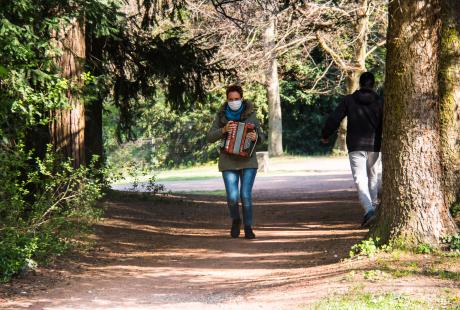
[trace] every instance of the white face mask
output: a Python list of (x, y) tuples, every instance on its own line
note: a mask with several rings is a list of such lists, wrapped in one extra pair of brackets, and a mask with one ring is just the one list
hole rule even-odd
[(237, 100), (233, 101), (229, 101), (228, 104), (231, 110), (235, 111), (239, 110), (242, 104), (242, 100)]

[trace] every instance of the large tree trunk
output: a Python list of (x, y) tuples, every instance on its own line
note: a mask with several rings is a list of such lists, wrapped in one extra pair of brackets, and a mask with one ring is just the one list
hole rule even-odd
[(75, 167), (85, 164), (84, 138), (85, 118), (85, 111), (82, 99), (78, 93), (79, 88), (82, 86), (81, 74), (83, 73), (83, 62), (85, 55), (85, 43), (84, 30), (82, 25), (77, 19), (73, 19), (58, 35), (58, 45), (62, 49), (63, 53), (58, 60), (58, 64), (62, 71), (62, 77), (68, 79), (71, 85), (67, 92), (69, 107), (55, 110), (51, 112), (50, 134), (54, 148), (64, 156), (72, 158), (74, 166)]
[(279, 90), (278, 67), (277, 57), (275, 49), (276, 39), (276, 16), (270, 16), (264, 36), (264, 43), (266, 54), (268, 57), (268, 67), (266, 71), (266, 85), (268, 101), (269, 117), (268, 148), (269, 156), (279, 156), (283, 154), (282, 133), (282, 123), (281, 106)]
[[(353, 59), (354, 69), (348, 72), (346, 78), (346, 88), (347, 94), (351, 94), (359, 88), (359, 76), (366, 70), (365, 65), (367, 50), (367, 40), (369, 25), (369, 16), (367, 12), (368, 8), (368, 0), (359, 0), (359, 7), (356, 13), (357, 17), (356, 23), (354, 26), (357, 37), (353, 49)], [(347, 152), (346, 139), (347, 119), (345, 118), (340, 125), (336, 142), (332, 151), (336, 154), (346, 154)]]
[[(103, 137), (103, 127), (102, 123), (103, 119), (103, 103), (106, 96), (106, 91), (100, 90), (97, 97), (87, 103), (85, 113), (85, 155), (87, 160), (92, 159), (93, 155), (99, 156), (95, 167), (100, 168), (105, 160), (104, 156)], [(86, 64), (92, 74), (96, 76), (103, 74), (102, 66), (103, 52), (103, 41), (99, 38), (94, 37), (90, 35), (86, 35)], [(90, 33), (92, 25), (86, 25), (86, 30)]]
[(85, 112), (86, 116), (85, 129), (85, 156), (89, 161), (94, 155), (98, 156), (98, 160), (96, 162), (96, 167), (99, 169), (104, 161), (103, 134), (102, 122), (103, 102), (103, 98), (97, 98), (89, 103), (87, 107)]
[(382, 203), (378, 221), (371, 234), (380, 237), (383, 242), (393, 241), (399, 243), (403, 242), (405, 246), (414, 246), (421, 243), (425, 243), (435, 246), (439, 244), (442, 236), (456, 232), (456, 226), (449, 213), (443, 194), (442, 169), (439, 158), (441, 154), (439, 116), (438, 108), (440, 100), (438, 82), (439, 68), (440, 28), (440, 0), (408, 0), (389, 2), (389, 21), (386, 69), (383, 147), (383, 182)]
[(442, 26), (441, 53), (440, 87), (441, 95), (440, 110), (441, 128), (441, 143), (442, 151), (441, 162), (444, 174), (444, 190), (446, 202), (448, 206), (452, 205), (456, 200), (457, 194), (460, 189), (459, 178), (460, 144), (460, 128), (458, 125), (459, 120), (460, 92), (460, 1), (442, 0)]

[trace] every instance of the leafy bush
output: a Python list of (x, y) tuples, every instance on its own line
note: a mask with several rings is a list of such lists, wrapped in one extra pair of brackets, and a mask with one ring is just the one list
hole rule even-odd
[(96, 200), (101, 197), (102, 183), (93, 175), (98, 172), (92, 163), (86, 167), (73, 168), (71, 161), (65, 161), (58, 157), (49, 145), (44, 159), (31, 159), (31, 152), (24, 151), (24, 146), (19, 145), (8, 148), (4, 145), (0, 145), (1, 150), (0, 155), (0, 177), (4, 185), (0, 188), (0, 281), (6, 281), (13, 275), (23, 270), (35, 266), (35, 261), (43, 262), (54, 256), (63, 252), (74, 244), (77, 238), (89, 231), (90, 225), (101, 215), (101, 210), (95, 207)]
[(450, 207), (450, 211), (452, 215), (453, 216), (455, 217), (460, 214), (460, 202), (454, 204)]
[(415, 252), (418, 254), (431, 254), (433, 252), (433, 248), (428, 244), (420, 244), (415, 248)]
[(456, 234), (458, 235), (444, 237), (442, 241), (447, 245), (448, 250), (456, 252), (460, 252), (460, 234)]
[(349, 252), (350, 257), (359, 256), (366, 256), (371, 257), (378, 253), (379, 249), (377, 245), (380, 239), (379, 238), (373, 239), (374, 238), (369, 238), (369, 239), (361, 241), (361, 242), (352, 246), (350, 253)]

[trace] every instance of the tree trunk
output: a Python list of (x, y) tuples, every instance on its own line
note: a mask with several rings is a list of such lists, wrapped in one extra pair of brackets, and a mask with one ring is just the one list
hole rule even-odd
[[(354, 69), (348, 72), (346, 78), (346, 88), (347, 94), (351, 94), (359, 88), (359, 77), (366, 70), (365, 65), (367, 50), (367, 40), (369, 25), (369, 15), (367, 14), (368, 6), (368, 0), (360, 0), (358, 9), (356, 13), (357, 15), (357, 20), (354, 27), (357, 38), (354, 44), (353, 53), (353, 59)], [(333, 151), (336, 154), (347, 154), (346, 138), (347, 124), (347, 119), (345, 118), (340, 125), (336, 142)]]
[[(97, 169), (101, 167), (105, 160), (104, 156), (103, 137), (103, 127), (102, 123), (103, 119), (103, 103), (107, 93), (103, 90), (99, 90), (96, 98), (86, 103), (85, 120), (85, 155), (87, 160), (92, 159), (93, 155), (99, 156), (96, 164)], [(99, 76), (103, 74), (102, 65), (104, 40), (90, 35), (92, 25), (87, 23), (86, 27), (87, 31), (86, 40), (86, 64), (92, 74), (96, 76)]]
[(57, 109), (51, 112), (51, 117), (50, 130), (51, 140), (56, 151), (60, 152), (65, 158), (72, 157), (74, 168), (85, 164), (84, 138), (85, 118), (85, 111), (83, 102), (79, 94), (82, 83), (81, 75), (83, 72), (83, 62), (85, 55), (85, 43), (84, 30), (82, 24), (74, 18), (58, 35), (58, 46), (62, 49), (63, 53), (57, 61), (62, 71), (62, 77), (68, 79), (70, 84), (67, 95), (69, 106), (68, 108)]
[(460, 129), (458, 123), (460, 100), (460, 1), (442, 0), (442, 29), (441, 52), (440, 89), (441, 95), (440, 110), (441, 148), (442, 146), (441, 160), (444, 176), (444, 190), (446, 202), (448, 206), (454, 204), (460, 187), (458, 174), (460, 174), (459, 164), (460, 158)]
[(442, 190), (442, 168), (439, 160), (441, 153), (439, 115), (438, 108), (440, 99), (438, 86), (440, 35), (440, 0), (407, 0), (389, 2), (389, 21), (386, 69), (383, 147), (383, 183), (382, 202), (377, 223), (371, 232), (374, 237), (380, 237), (383, 242), (394, 242), (399, 245), (411, 247), (423, 243), (435, 246), (439, 244), (443, 236), (456, 233), (456, 226), (449, 213)]
[(264, 45), (266, 53), (268, 56), (268, 67), (266, 71), (266, 85), (268, 101), (269, 117), (268, 148), (269, 156), (279, 156), (283, 154), (282, 133), (282, 123), (281, 106), (279, 90), (278, 69), (277, 55), (275, 50), (276, 38), (276, 16), (270, 16), (267, 27), (264, 34)]
[(85, 131), (85, 156), (88, 161), (95, 155), (98, 156), (98, 159), (95, 166), (99, 169), (104, 161), (103, 134), (102, 122), (103, 102), (103, 98), (98, 98), (92, 101), (87, 105), (85, 113), (86, 114)]

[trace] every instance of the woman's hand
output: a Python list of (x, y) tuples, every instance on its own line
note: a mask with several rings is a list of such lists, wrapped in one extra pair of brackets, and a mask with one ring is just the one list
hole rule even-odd
[(231, 122), (231, 121), (227, 123), (222, 129), (222, 134), (224, 134), (228, 132), (229, 133), (238, 125), (234, 122)]
[(252, 141), (256, 141), (257, 137), (257, 133), (254, 131), (250, 132), (247, 134), (247, 138), (248, 136)]

